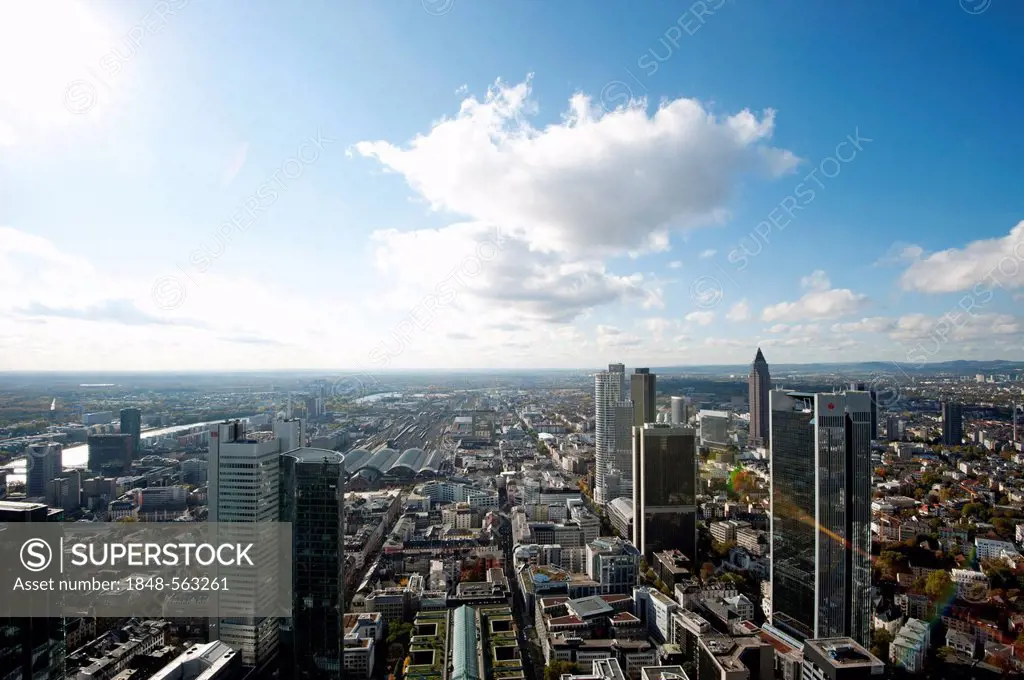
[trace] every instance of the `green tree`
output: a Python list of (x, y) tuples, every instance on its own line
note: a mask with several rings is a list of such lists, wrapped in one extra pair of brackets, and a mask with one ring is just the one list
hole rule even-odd
[(580, 672), (578, 666), (572, 662), (556, 660), (547, 665), (544, 672), (544, 680), (559, 680), (563, 674), (572, 674)]
[(878, 658), (887, 661), (889, 656), (889, 645), (893, 640), (893, 636), (885, 628), (879, 628), (874, 631), (872, 637), (873, 644), (870, 651)]
[(937, 570), (927, 575), (925, 586), (925, 594), (934, 600), (944, 599), (951, 591), (953, 585), (951, 579), (949, 572), (945, 570)]

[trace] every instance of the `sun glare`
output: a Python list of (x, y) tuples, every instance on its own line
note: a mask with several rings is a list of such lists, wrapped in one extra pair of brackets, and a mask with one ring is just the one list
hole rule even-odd
[(84, 3), (73, 0), (23, 0), (0, 4), (0, 63), (7, 65), (0, 72), (0, 122), (5, 122), (6, 137), (10, 138), (29, 127), (46, 126), (72, 121), (75, 117), (66, 104), (69, 88), (74, 88), (76, 82), (94, 80), (103, 55), (116, 47), (117, 38)]

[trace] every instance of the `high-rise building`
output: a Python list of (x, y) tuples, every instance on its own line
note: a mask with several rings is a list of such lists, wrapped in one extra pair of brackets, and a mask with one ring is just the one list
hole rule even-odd
[(895, 415), (890, 415), (887, 419), (886, 430), (887, 440), (890, 442), (896, 442), (903, 441), (906, 437), (906, 422), (902, 417)]
[(631, 439), (630, 428), (633, 421), (633, 406), (627, 395), (625, 367), (621, 364), (609, 364), (609, 370), (595, 374), (595, 482), (594, 487), (595, 501), (603, 505), (623, 494), (623, 486), (631, 487), (632, 471), (631, 464)]
[(731, 415), (728, 411), (702, 410), (698, 412), (697, 419), (700, 429), (700, 442), (702, 446), (717, 448), (727, 447), (729, 443), (729, 429), (731, 421)]
[[(304, 438), (303, 423), (299, 420), (280, 420), (274, 422), (272, 433), (247, 433), (243, 421), (220, 423), (210, 435), (208, 476), (208, 518), (210, 522), (266, 523), (278, 522), (280, 517), (279, 500), (280, 454), (301, 447)], [(267, 669), (277, 658), (279, 643), (279, 619), (271, 617), (215, 618), (210, 620), (210, 640), (221, 640), (240, 652), (245, 666), (252, 669)], [(234, 576), (241, 586), (219, 594), (220, 601), (235, 611), (273, 609), (277, 588), (270, 583), (244, 580), (258, 578), (252, 574)], [(252, 562), (269, 566), (261, 574), (272, 572), (278, 560), (276, 545), (257, 545)]]
[(772, 624), (798, 639), (850, 636), (864, 644), (869, 640), (871, 613), (871, 481), (870, 396), (865, 392), (825, 393), (815, 394), (777, 390), (770, 392), (770, 431)]
[(686, 425), (689, 418), (688, 405), (685, 397), (679, 396), (671, 396), (671, 419), (670, 421), (672, 425)]
[(139, 456), (141, 452), (141, 410), (134, 408), (126, 408), (121, 410), (120, 415), (120, 433), (132, 436), (133, 440), (132, 445), (132, 450), (133, 456)]
[(647, 423), (656, 422), (656, 374), (651, 374), (649, 368), (636, 368), (630, 380), (630, 397), (633, 403), (634, 412), (633, 427), (641, 427)]
[(758, 349), (748, 377), (748, 398), (750, 417), (748, 444), (752, 446), (764, 446), (768, 444), (769, 436), (769, 393), (771, 386), (771, 381), (769, 367), (760, 348)]
[(878, 403), (877, 392), (875, 389), (871, 389), (869, 385), (863, 382), (854, 382), (850, 384), (850, 391), (867, 391), (871, 399), (871, 438), (877, 441), (879, 437), (878, 426)]
[(963, 436), (963, 422), (962, 407), (960, 404), (952, 402), (943, 402), (941, 406), (942, 420), (942, 444), (948, 446), (958, 446), (962, 444)]
[(26, 497), (31, 498), (45, 497), (51, 480), (60, 476), (63, 469), (62, 460), (62, 445), (51, 441), (51, 443), (35, 444), (29, 446), (26, 452)]
[(650, 564), (654, 553), (678, 548), (690, 560), (696, 560), (696, 539), (697, 445), (695, 429), (668, 425), (646, 424), (633, 430), (634, 469), (633, 504), (634, 513), (633, 530), (633, 543)]
[[(65, 678), (66, 637), (65, 620), (59, 615), (49, 618), (42, 618), (37, 614), (53, 606), (47, 593), (42, 593), (39, 598), (38, 609), (33, 607), (37, 616), (30, 618), (0, 617), (0, 629), (3, 633), (0, 637), (0, 678)], [(0, 523), (44, 522), (59, 521), (63, 515), (52, 512), (46, 505), (40, 503), (0, 501)], [(24, 602), (25, 593), (20, 601)]]
[(104, 434), (102, 435), (90, 435), (87, 440), (89, 449), (88, 458), (88, 470), (110, 477), (125, 475), (130, 470), (133, 455), (134, 437), (130, 434)]
[(286, 667), (290, 669), (289, 677), (339, 679), (343, 676), (344, 601), (345, 584), (343, 574), (345, 551), (344, 502), (345, 484), (344, 457), (337, 452), (312, 448), (300, 448), (280, 455), (280, 519), (292, 524), (292, 617), (283, 631), (290, 639), (287, 650), (291, 662)]

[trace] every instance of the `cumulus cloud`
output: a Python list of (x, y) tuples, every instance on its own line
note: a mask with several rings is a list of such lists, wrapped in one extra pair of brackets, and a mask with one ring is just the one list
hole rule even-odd
[(800, 284), (802, 288), (814, 291), (819, 291), (828, 290), (832, 284), (823, 270), (816, 270), (809, 275), (801, 278)]
[(831, 283), (823, 270), (818, 270), (800, 280), (801, 287), (809, 291), (796, 302), (784, 302), (764, 308), (761, 319), (768, 322), (789, 322), (805, 320), (815, 320), (836, 318), (857, 312), (868, 304), (867, 297), (847, 289), (831, 289)]
[(975, 241), (960, 249), (950, 249), (932, 254), (914, 262), (901, 276), (900, 282), (903, 289), (931, 293), (944, 293), (968, 290), (979, 284), (983, 284), (989, 288), (1000, 286), (1013, 289), (1024, 286), (1024, 221), (1020, 221), (1006, 236)]
[(699, 259), (709, 259), (715, 256), (717, 252), (715, 249), (706, 249), (699, 254)]
[[(736, 186), (752, 173), (772, 178), (790, 170), (800, 161), (790, 152), (770, 146), (775, 114), (769, 110), (758, 116), (746, 110), (719, 118), (694, 99), (667, 101), (651, 113), (641, 101), (610, 113), (602, 111), (584, 94), (573, 95), (560, 122), (538, 127), (531, 122), (538, 112), (529, 80), (515, 85), (496, 82), (483, 100), (467, 97), (455, 116), (443, 119), (404, 147), (385, 141), (359, 142), (353, 149), (398, 174), (435, 210), (462, 215), (466, 221), (435, 230), (380, 230), (373, 237), (377, 265), (383, 273), (394, 274), (407, 293), (392, 297), (408, 300), (416, 286), (428, 292), (468, 258), (478, 273), (458, 277), (458, 305), (499, 305), (533, 320), (561, 323), (576, 319), (592, 308), (623, 301), (649, 310), (664, 307), (662, 283), (648, 275), (611, 272), (604, 266), (604, 257), (668, 249), (670, 232), (720, 222)], [(471, 253), (483, 233), (500, 228), (502, 246), (479, 268)]]
[(715, 317), (715, 313), (712, 311), (696, 311), (688, 314), (684, 317), (685, 321), (690, 323), (694, 323), (700, 326), (706, 326), (711, 324)]
[(725, 117), (716, 116), (697, 100), (683, 98), (667, 101), (650, 114), (644, 101), (606, 113), (587, 95), (574, 94), (560, 123), (535, 128), (531, 121), (537, 112), (529, 79), (514, 86), (498, 81), (481, 101), (472, 96), (464, 100), (456, 116), (443, 119), (403, 148), (387, 141), (365, 141), (354, 145), (357, 153), (377, 160), (388, 169), (401, 175), (432, 208), (495, 224), (521, 234), (534, 247), (566, 253), (614, 254), (667, 246), (667, 232), (720, 222), (737, 184), (751, 173), (774, 177), (789, 172), (800, 162), (791, 152), (770, 146), (775, 115), (770, 109), (758, 116), (747, 110)]
[(882, 333), (894, 330), (899, 320), (886, 317), (866, 317), (856, 321), (833, 324), (831, 328), (832, 332), (837, 333)]
[(677, 260), (669, 262), (669, 267), (672, 269), (678, 269), (682, 267), (682, 262)]
[(886, 252), (874, 263), (873, 267), (881, 267), (902, 264), (918, 260), (924, 253), (924, 249), (917, 245), (897, 242), (892, 244)]
[(726, 314), (726, 319), (736, 322), (742, 322), (750, 319), (750, 308), (748, 302), (745, 300), (741, 300), (733, 305)]

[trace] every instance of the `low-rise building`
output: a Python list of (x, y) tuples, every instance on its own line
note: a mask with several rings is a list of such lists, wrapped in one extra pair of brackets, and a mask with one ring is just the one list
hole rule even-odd
[(923, 669), (930, 643), (930, 628), (925, 622), (911, 618), (902, 627), (889, 646), (889, 659), (893, 664), (904, 668), (911, 673), (917, 673)]
[(344, 667), (347, 678), (368, 678), (373, 675), (374, 663), (377, 647), (383, 637), (384, 621), (381, 613), (346, 614), (344, 618)]

